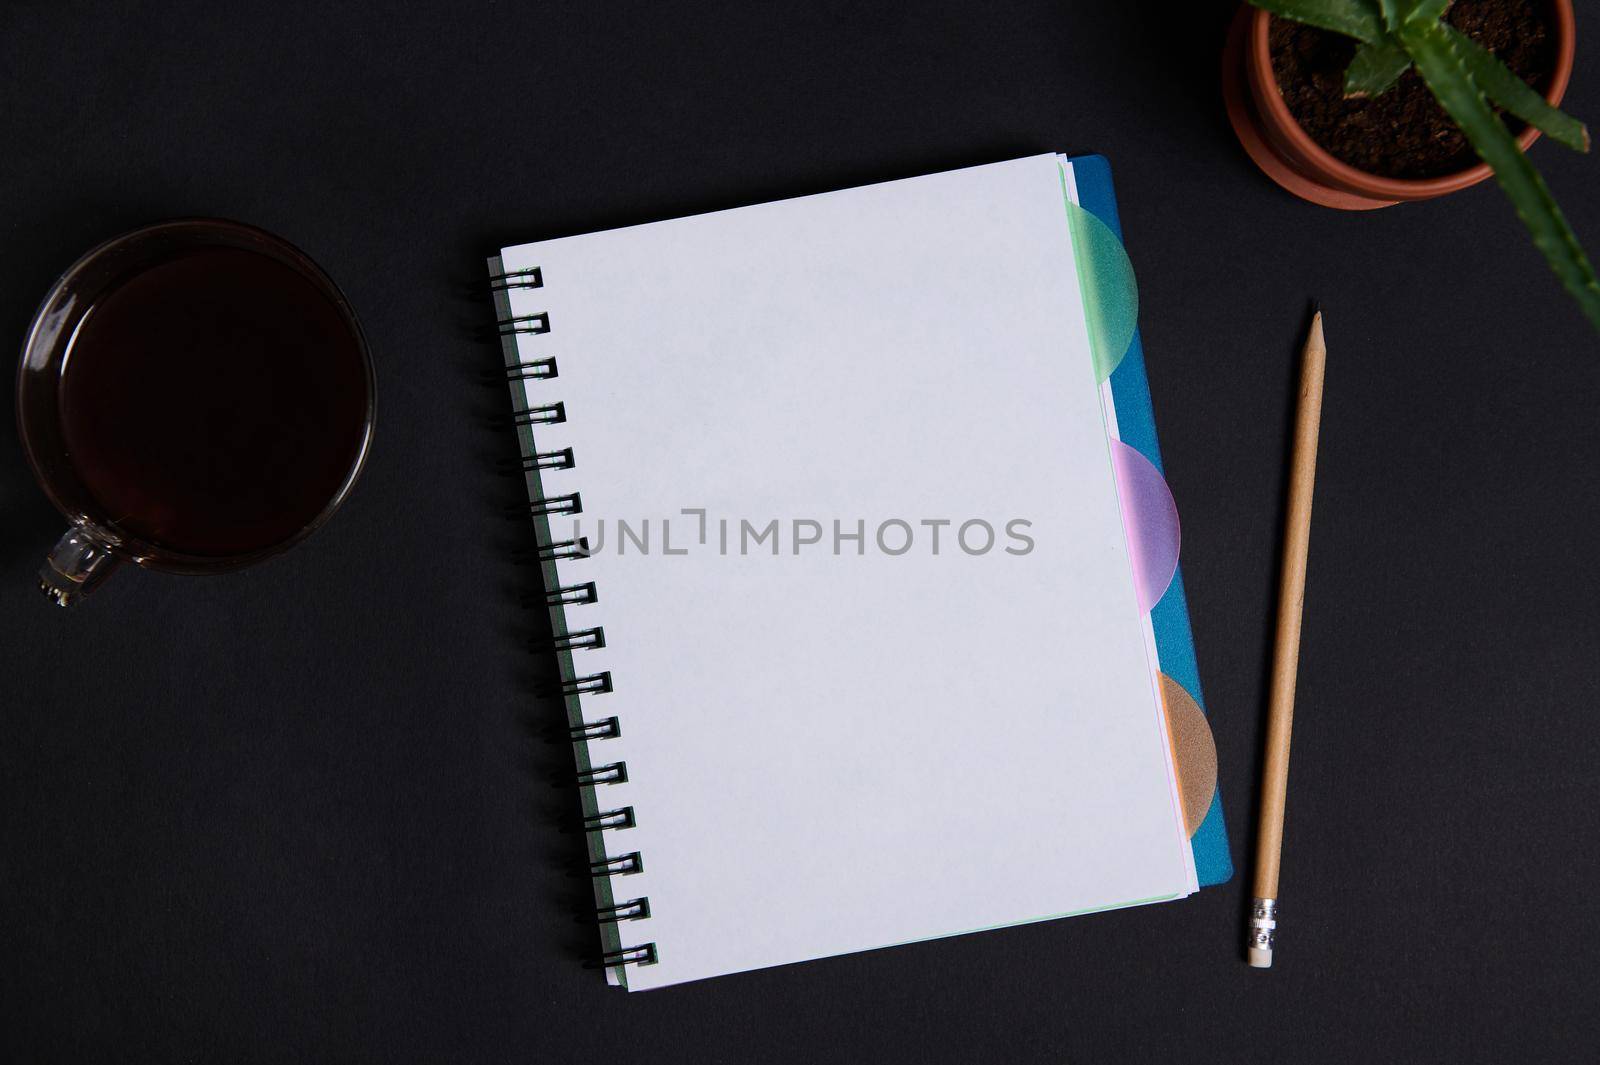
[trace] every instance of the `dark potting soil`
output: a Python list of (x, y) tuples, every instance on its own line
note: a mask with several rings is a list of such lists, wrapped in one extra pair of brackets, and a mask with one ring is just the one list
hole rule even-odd
[[(1407, 71), (1389, 90), (1375, 98), (1346, 98), (1343, 89), (1344, 72), (1357, 46), (1351, 38), (1273, 16), (1269, 30), (1270, 55), (1276, 79), (1288, 109), (1309, 136), (1336, 158), (1361, 170), (1388, 177), (1416, 179), (1441, 176), (1472, 165), (1477, 160), (1463, 135), (1438, 104), (1415, 69)], [(1524, 80), (1542, 92), (1556, 61), (1555, 35), (1542, 4), (1534, 0), (1454, 0), (1445, 19), (1491, 51)]]

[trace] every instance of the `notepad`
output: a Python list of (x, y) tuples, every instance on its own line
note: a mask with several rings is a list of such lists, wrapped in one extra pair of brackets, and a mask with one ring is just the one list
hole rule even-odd
[(1136, 589), (1111, 456), (1115, 417), (1110, 389), (1098, 378), (1070, 221), (1072, 162), (1045, 155), (853, 189), (508, 248), (491, 262), (567, 716), (575, 748), (608, 978), (635, 990), (989, 928), (1184, 897), (1198, 885), (1163, 713), (1157, 652)]

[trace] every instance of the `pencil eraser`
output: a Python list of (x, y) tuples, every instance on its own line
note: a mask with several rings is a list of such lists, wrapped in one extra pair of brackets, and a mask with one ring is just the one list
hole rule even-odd
[(1249, 966), (1259, 968), (1270, 968), (1272, 964), (1272, 950), (1252, 946), (1248, 950)]

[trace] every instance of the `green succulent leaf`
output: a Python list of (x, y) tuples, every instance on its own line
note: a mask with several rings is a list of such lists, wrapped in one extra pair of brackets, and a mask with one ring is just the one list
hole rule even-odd
[(1383, 94), (1412, 64), (1412, 60), (1398, 40), (1392, 37), (1386, 37), (1378, 42), (1360, 44), (1346, 71), (1344, 82), (1344, 92), (1347, 97), (1373, 97)]
[(1275, 15), (1345, 35), (1367, 43), (1376, 42), (1384, 36), (1384, 23), (1373, 0), (1249, 0), (1254, 6)]
[(1450, 34), (1440, 24), (1407, 23), (1400, 30), (1403, 42), (1430, 89), (1482, 159), (1492, 168), (1498, 184), (1510, 199), (1536, 245), (1595, 328), (1600, 332), (1600, 280), (1545, 184), (1468, 72), (1466, 60)]
[(1586, 153), (1590, 147), (1590, 137), (1585, 124), (1554, 107), (1540, 94), (1504, 65), (1494, 54), (1454, 27), (1446, 27), (1454, 50), (1460, 54), (1471, 78), (1490, 100), (1506, 111), (1568, 147)]
[(1404, 22), (1421, 23), (1431, 23), (1439, 21), (1454, 0), (1377, 0), (1380, 15), (1385, 26), (1390, 32), (1397, 32)]
[(1440, 21), (1454, 0), (1393, 0), (1399, 9), (1398, 15), (1401, 20), (1413, 23), (1435, 23)]

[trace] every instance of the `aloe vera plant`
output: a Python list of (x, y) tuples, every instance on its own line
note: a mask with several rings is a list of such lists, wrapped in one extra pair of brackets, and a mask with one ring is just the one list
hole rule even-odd
[(1358, 47), (1344, 77), (1347, 96), (1376, 96), (1386, 91), (1409, 69), (1415, 67), (1432, 94), (1494, 175), (1550, 266), (1596, 329), (1600, 331), (1600, 280), (1542, 179), (1490, 102), (1569, 148), (1587, 153), (1591, 142), (1585, 125), (1554, 107), (1487, 50), (1443, 20), (1452, 0), (1249, 0), (1255, 6), (1273, 14), (1356, 39)]

